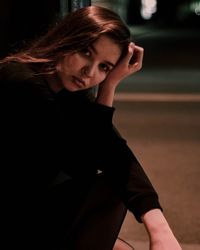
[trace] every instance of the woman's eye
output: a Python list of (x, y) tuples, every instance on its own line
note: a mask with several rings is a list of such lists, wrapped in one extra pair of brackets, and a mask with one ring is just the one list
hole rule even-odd
[(100, 69), (105, 72), (106, 72), (106, 73), (110, 71), (110, 67), (108, 65), (104, 64), (100, 64)]
[(83, 55), (84, 54), (86, 56), (90, 56), (91, 54), (90, 50), (87, 48), (85, 48), (81, 51)]

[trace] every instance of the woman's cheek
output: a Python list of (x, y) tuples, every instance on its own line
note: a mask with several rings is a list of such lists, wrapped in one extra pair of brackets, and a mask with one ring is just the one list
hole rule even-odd
[(83, 66), (87, 64), (87, 62), (86, 58), (85, 58), (79, 54), (77, 53), (72, 56), (70, 62), (69, 60), (70, 66), (71, 67), (73, 67), (77, 65), (79, 67)]
[(101, 74), (98, 78), (98, 80), (96, 80), (96, 85), (100, 85), (106, 78), (106, 76), (104, 73), (102, 76)]
[(106, 72), (101, 72), (101, 82), (103, 82), (106, 78), (108, 74), (104, 73)]

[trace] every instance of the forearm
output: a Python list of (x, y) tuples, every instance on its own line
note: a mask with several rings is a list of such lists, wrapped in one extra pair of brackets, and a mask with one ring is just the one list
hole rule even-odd
[[(127, 55), (120, 60), (117, 64), (111, 71), (106, 78), (99, 86), (98, 94), (96, 100), (97, 103), (112, 107), (113, 103), (114, 96), (116, 88), (124, 78), (125, 78), (141, 69), (142, 65), (143, 58), (143, 54), (144, 52), (142, 47), (136, 46), (131, 42), (128, 47), (128, 51)], [(134, 63), (129, 64), (132, 57), (134, 53), (135, 60)]]
[(154, 250), (164, 250), (166, 249), (181, 250), (181, 248), (172, 231), (168, 223), (161, 210), (159, 209), (153, 209), (144, 214), (141, 218), (144, 224), (149, 236), (150, 242), (150, 249)]
[(104, 84), (99, 86), (98, 94), (97, 95), (96, 99), (96, 103), (104, 105), (111, 107), (113, 106), (114, 95), (115, 93), (115, 88), (114, 86), (110, 86), (109, 84), (104, 83)]
[(144, 214), (141, 219), (142, 219), (143, 222), (148, 233), (150, 238), (152, 239), (156, 238), (157, 235), (161, 232), (167, 230), (171, 231), (167, 222), (160, 209), (153, 209)]

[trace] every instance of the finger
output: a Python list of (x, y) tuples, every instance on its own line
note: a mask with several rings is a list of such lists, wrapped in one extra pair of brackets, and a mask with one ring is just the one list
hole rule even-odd
[(142, 64), (144, 55), (144, 49), (141, 47), (135, 45), (134, 50), (133, 58), (134, 62), (131, 62), (133, 63), (129, 65), (130, 68), (134, 70), (140, 70), (142, 68)]
[(128, 47), (128, 52), (126, 58), (128, 61), (129, 63), (131, 59), (132, 58), (134, 53), (135, 45), (133, 42), (131, 42)]
[(135, 46), (136, 45), (132, 42), (131, 41), (128, 47), (128, 51), (129, 53), (133, 53)]
[(138, 63), (142, 65), (144, 54), (144, 49), (142, 47), (136, 46), (135, 47), (134, 53), (135, 52), (137, 56), (137, 59)]
[(133, 55), (134, 51), (135, 44), (132, 42), (128, 45), (128, 51), (126, 55), (124, 56), (120, 62), (120, 63), (124, 65), (124, 64), (128, 66), (131, 59)]

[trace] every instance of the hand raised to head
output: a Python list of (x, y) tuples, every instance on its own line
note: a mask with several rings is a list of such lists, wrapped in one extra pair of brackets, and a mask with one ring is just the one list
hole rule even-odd
[(128, 53), (121, 59), (109, 74), (104, 82), (106, 84), (110, 84), (116, 87), (120, 82), (122, 80), (130, 75), (135, 73), (141, 69), (142, 67), (143, 58), (144, 54), (144, 50), (142, 47), (135, 45), (132, 41), (129, 45), (128, 49)]

